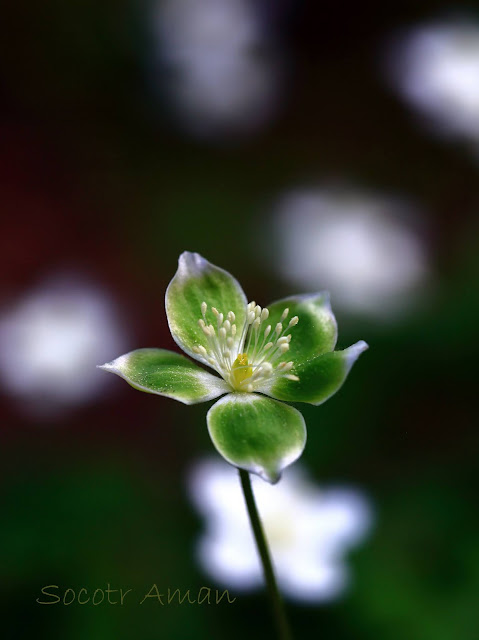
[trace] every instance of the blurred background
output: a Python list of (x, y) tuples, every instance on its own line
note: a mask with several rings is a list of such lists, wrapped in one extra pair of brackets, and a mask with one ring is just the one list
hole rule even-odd
[(42, 606), (34, 602), (44, 585), (55, 584), (64, 589), (131, 588), (138, 594), (151, 589), (216, 587), (215, 577), (198, 560), (198, 542), (208, 524), (191, 495), (191, 469), (213, 451), (205, 425), (206, 405), (190, 407), (130, 389), (125, 383), (94, 368), (128, 350), (151, 345), (175, 349), (164, 313), (164, 293), (182, 250), (197, 251), (235, 275), (259, 305), (293, 293), (329, 289), (339, 325), (339, 348), (364, 338), (370, 345), (341, 391), (323, 406), (302, 408), (308, 427), (308, 443), (302, 460), (315, 487), (347, 485), (364, 497), (373, 516), (369, 535), (348, 554), (349, 587), (330, 599), (288, 599), (288, 610), (297, 638), (312, 633), (337, 640), (476, 640), (479, 559), (477, 495), (477, 384), (479, 152), (479, 3), (403, 2), (394, 6), (375, 1), (353, 5), (294, 0), (55, 1), (10, 3), (3, 8), (0, 65), (1, 117), (0, 352), (2, 515), (0, 554), (2, 638), (120, 639), (273, 637), (267, 599), (261, 590), (229, 592), (238, 599), (231, 605)]

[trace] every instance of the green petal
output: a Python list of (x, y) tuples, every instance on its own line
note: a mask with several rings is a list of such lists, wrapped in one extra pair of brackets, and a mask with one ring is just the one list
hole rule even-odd
[(333, 350), (336, 344), (337, 336), (337, 324), (329, 302), (329, 295), (326, 291), (314, 294), (308, 294), (289, 297), (275, 302), (268, 307), (270, 314), (268, 322), (274, 328), (279, 321), (285, 308), (289, 309), (288, 317), (282, 322), (285, 328), (292, 317), (298, 316), (299, 320), (297, 325), (286, 331), (286, 335), (290, 332), (292, 337), (289, 350), (285, 358), (296, 363), (302, 362), (310, 358)]
[(306, 440), (306, 429), (303, 417), (297, 410), (290, 406), (253, 393), (234, 393), (226, 396), (213, 405), (207, 415), (207, 424), (212, 441), (219, 453), (230, 463), (240, 468), (256, 474), (272, 484), (280, 479), (282, 470), (296, 460), (302, 453)]
[(146, 348), (135, 350), (123, 355), (114, 360), (99, 367), (104, 370), (117, 374), (135, 388), (142, 391), (172, 398), (186, 404), (193, 404), (211, 400), (231, 390), (224, 380), (205, 371), (182, 355), (163, 349)]
[(290, 380), (284, 377), (279, 378), (271, 384), (257, 390), (279, 400), (291, 402), (304, 402), (316, 405), (322, 404), (340, 389), (353, 365), (361, 353), (367, 349), (368, 345), (363, 341), (359, 341), (345, 350), (326, 353), (311, 359), (297, 366), (292, 370), (293, 374), (299, 377), (299, 381)]
[(236, 314), (236, 322), (238, 329), (242, 328), (245, 318), (247, 301), (244, 293), (240, 285), (234, 277), (226, 271), (210, 263), (197, 253), (184, 252), (179, 259), (178, 270), (169, 285), (166, 292), (166, 310), (169, 326), (173, 337), (177, 344), (187, 353), (194, 358), (206, 364), (211, 366), (202, 356), (194, 352), (193, 347), (201, 345), (208, 348), (208, 343), (202, 330), (198, 325), (198, 320), (202, 317), (201, 306), (204, 301), (208, 305), (207, 316), (207, 321), (216, 328), (216, 319), (211, 311), (211, 307), (215, 307), (225, 317), (230, 310)]

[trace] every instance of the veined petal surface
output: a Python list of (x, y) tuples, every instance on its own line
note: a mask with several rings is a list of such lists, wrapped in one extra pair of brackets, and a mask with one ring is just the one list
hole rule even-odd
[(207, 321), (216, 329), (216, 319), (211, 310), (213, 306), (225, 317), (230, 310), (235, 314), (237, 328), (241, 329), (245, 320), (247, 299), (238, 281), (228, 272), (210, 263), (198, 253), (184, 252), (179, 259), (178, 269), (167, 289), (165, 299), (166, 311), (170, 330), (175, 341), (189, 355), (207, 365), (211, 366), (204, 356), (194, 351), (195, 347), (202, 346), (209, 350), (208, 341), (197, 321), (202, 317), (201, 304), (206, 301), (208, 308), (206, 315)]
[(273, 329), (280, 320), (284, 309), (290, 309), (287, 318), (281, 322), (285, 328), (293, 317), (298, 316), (298, 324), (285, 332), (291, 334), (291, 340), (288, 353), (285, 359), (292, 360), (296, 365), (310, 358), (333, 350), (337, 340), (337, 324), (329, 302), (329, 295), (326, 291), (314, 294), (297, 295), (279, 300), (268, 306), (270, 314), (268, 320)]
[(258, 389), (258, 391), (279, 400), (290, 402), (304, 402), (316, 405), (322, 404), (340, 389), (353, 365), (361, 353), (367, 349), (368, 345), (363, 341), (359, 341), (345, 350), (326, 353), (315, 357), (294, 367), (293, 374), (299, 377), (299, 380), (292, 380), (282, 377), (263, 387)]
[(117, 358), (111, 362), (101, 366), (103, 370), (113, 373), (123, 378), (133, 387), (144, 392), (160, 395), (175, 399), (185, 404), (194, 404), (210, 400), (229, 392), (230, 388), (223, 379), (204, 370), (184, 356), (168, 350), (149, 348), (145, 348), (132, 351)]
[(306, 429), (304, 419), (300, 412), (288, 405), (253, 393), (233, 393), (222, 398), (212, 406), (207, 415), (208, 429), (213, 443), (220, 454), (230, 463), (249, 472), (254, 473), (271, 483), (277, 482), (280, 478), (282, 470), (296, 460), (302, 453), (306, 440)]

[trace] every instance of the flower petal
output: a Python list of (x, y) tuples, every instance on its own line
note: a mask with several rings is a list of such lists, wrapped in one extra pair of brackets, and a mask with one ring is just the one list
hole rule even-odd
[(172, 398), (186, 404), (194, 404), (211, 400), (231, 390), (224, 380), (205, 371), (182, 355), (167, 350), (150, 348), (145, 348), (132, 351), (119, 357), (111, 362), (98, 367), (116, 374), (126, 380), (130, 385), (139, 390)]
[(207, 365), (211, 366), (203, 356), (193, 351), (194, 346), (203, 346), (208, 348), (207, 340), (197, 321), (202, 317), (201, 306), (204, 301), (208, 305), (207, 316), (208, 324), (212, 323), (216, 331), (216, 320), (210, 308), (215, 307), (226, 319), (227, 312), (234, 311), (238, 328), (242, 327), (245, 319), (247, 299), (240, 285), (234, 277), (226, 271), (210, 263), (197, 253), (183, 252), (179, 259), (178, 270), (168, 286), (165, 299), (167, 318), (172, 335), (177, 344), (192, 357)]
[(298, 364), (310, 358), (333, 350), (336, 344), (337, 336), (337, 325), (330, 304), (328, 291), (319, 293), (301, 295), (285, 298), (277, 301), (268, 306), (270, 313), (268, 323), (274, 328), (281, 319), (281, 315), (285, 309), (289, 309), (288, 317), (283, 321), (283, 325), (286, 329), (288, 323), (294, 316), (298, 316), (299, 320), (298, 324), (285, 333), (291, 333), (292, 337), (289, 350), (286, 358)]
[(306, 429), (303, 416), (293, 407), (253, 393), (234, 393), (226, 396), (213, 405), (207, 415), (207, 424), (212, 441), (218, 451), (229, 463), (258, 475), (270, 483), (276, 483), (280, 478), (282, 470), (296, 460), (302, 453), (306, 440)]
[(299, 381), (290, 380), (284, 377), (279, 378), (269, 385), (257, 390), (276, 399), (291, 402), (304, 402), (316, 405), (322, 404), (340, 389), (354, 363), (362, 352), (369, 347), (364, 341), (359, 341), (345, 350), (331, 352), (320, 355), (300, 364), (293, 369), (292, 373), (299, 377)]

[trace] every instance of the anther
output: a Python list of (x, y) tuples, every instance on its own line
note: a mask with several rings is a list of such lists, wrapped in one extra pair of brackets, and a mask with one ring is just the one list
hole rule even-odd
[(282, 314), (281, 318), (281, 322), (285, 320), (289, 313), (289, 308), (285, 308)]
[(204, 316), (207, 310), (207, 306), (206, 302), (203, 301), (201, 305), (201, 311), (203, 316)]
[(291, 327), (297, 325), (299, 321), (299, 317), (297, 315), (290, 320), (288, 327)]

